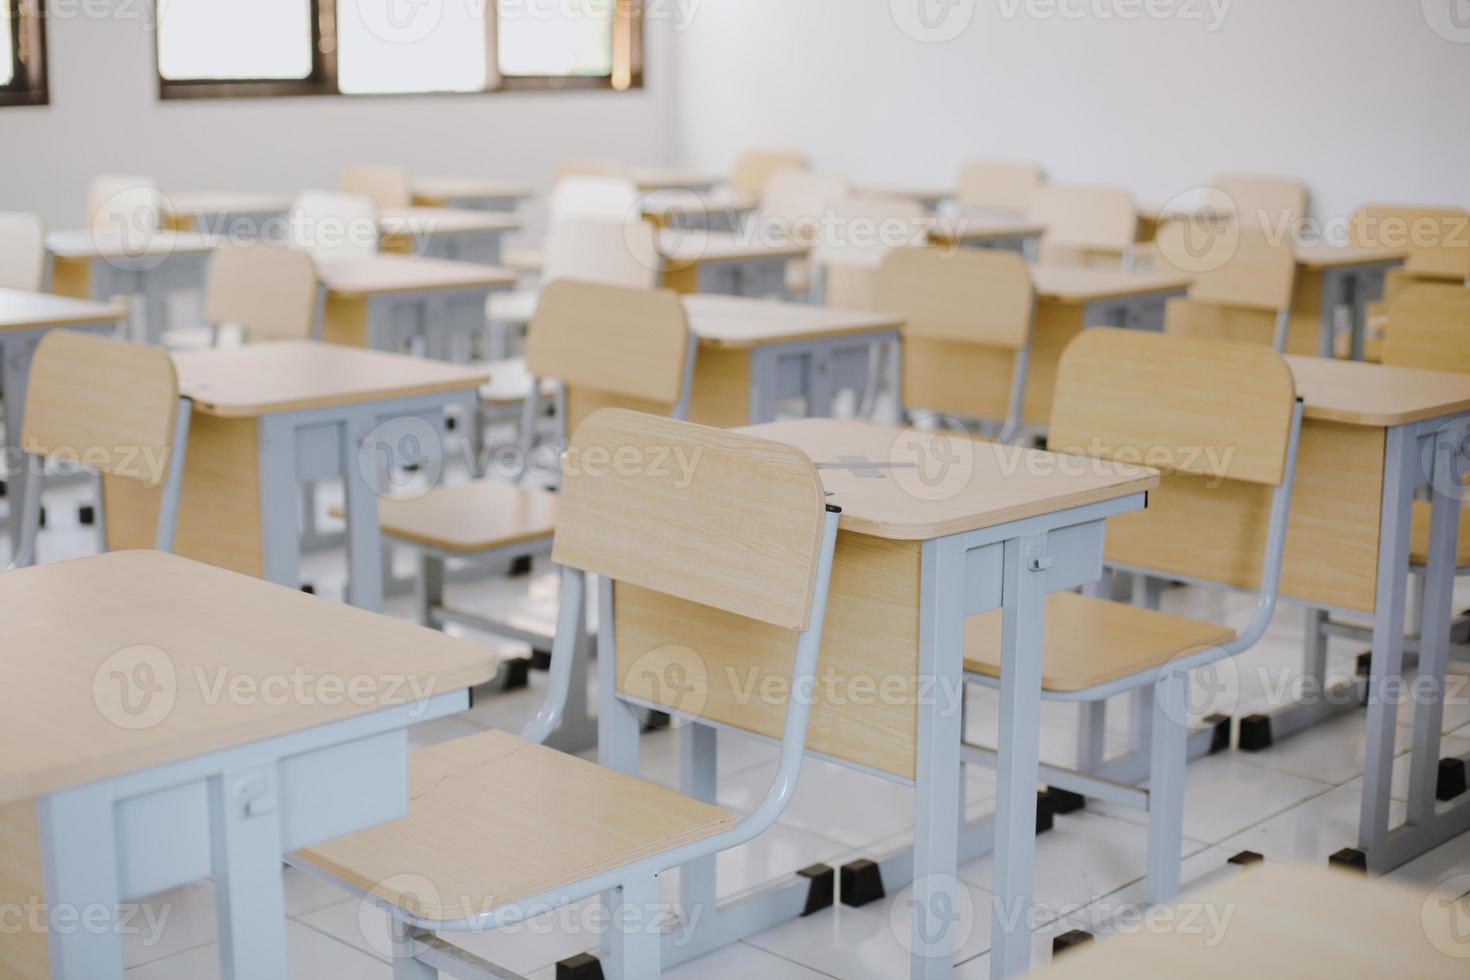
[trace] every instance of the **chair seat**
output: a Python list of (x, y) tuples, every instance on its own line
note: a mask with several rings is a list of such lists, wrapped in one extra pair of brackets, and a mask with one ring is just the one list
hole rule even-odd
[[(1415, 501), (1413, 505), (1410, 550), (1410, 562), (1415, 565), (1426, 565), (1428, 561), (1429, 538), (1432, 504), (1428, 501)], [(1456, 568), (1470, 567), (1470, 517), (1462, 509), (1457, 547)]]
[(490, 293), (486, 303), (486, 317), (491, 323), (516, 324), (528, 324), (534, 314), (537, 304), (538, 292), (533, 290), (514, 290)]
[(554, 533), (557, 497), (548, 491), (479, 479), (467, 484), (437, 487), (418, 497), (383, 498), (379, 503), (381, 531), (385, 537), (460, 554), (471, 554), (552, 537)]
[[(1111, 601), (1066, 592), (1049, 595), (1046, 600), (1043, 672), (1043, 690), (1058, 692), (1076, 692), (1162, 665), (1185, 653), (1228, 642), (1237, 635), (1233, 629)], [(997, 610), (968, 618), (965, 623), (965, 671), (994, 678), (1000, 676), (1002, 613)]]
[[(491, 380), (479, 389), (480, 401), (491, 404), (510, 404), (525, 401), (531, 389), (532, 377), (529, 372), (524, 358), (512, 358), (503, 360), (480, 362), (468, 366), (487, 371)], [(554, 398), (556, 393), (556, 383), (550, 379), (542, 379), (541, 396), (544, 400)]]
[(298, 852), (293, 860), (309, 864), (426, 919), (446, 922), (487, 912), (725, 831), (737, 823), (737, 815), (669, 790), (502, 732), (490, 731), (410, 753), (408, 817)]

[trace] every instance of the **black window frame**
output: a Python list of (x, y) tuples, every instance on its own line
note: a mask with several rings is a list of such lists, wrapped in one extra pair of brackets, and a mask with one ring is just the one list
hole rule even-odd
[(10, 11), (11, 50), (0, 54), (11, 59), (13, 74), (11, 81), (0, 86), (0, 107), (23, 106), (43, 106), (49, 104), (49, 84), (47, 64), (45, 0), (13, 0)]

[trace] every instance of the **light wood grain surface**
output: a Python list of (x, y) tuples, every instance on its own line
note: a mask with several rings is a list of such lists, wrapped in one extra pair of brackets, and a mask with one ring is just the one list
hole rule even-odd
[[(120, 552), (4, 573), (0, 578), (0, 605), (7, 610), (7, 641), (0, 653), (11, 679), (0, 693), (0, 742), (29, 748), (0, 756), (0, 802), (28, 799), (61, 788), (163, 764), (412, 701), (427, 693), (445, 693), (485, 682), (494, 674), (493, 658), (486, 649), (436, 632), (160, 552)], [(291, 678), (299, 671), (322, 678), (368, 678), (361, 697), (214, 698), (211, 681), (220, 677)], [(143, 709), (163, 716), (149, 727), (127, 727), (121, 684), (162, 685), (155, 694), (169, 710), (148, 702)]]
[(446, 233), (507, 232), (519, 230), (524, 224), (515, 213), (415, 206), (400, 208), (387, 208), (379, 210), (379, 222), (382, 232), (392, 235)]
[(1364, 207), (1354, 214), (1350, 226), (1351, 239), (1357, 244), (1406, 245), (1410, 251), (1403, 269), (1409, 276), (1462, 283), (1470, 276), (1470, 213), (1459, 207), (1426, 207), (1375, 204)]
[[(1014, 351), (1028, 343), (1035, 297), (1027, 265), (1022, 257), (1010, 252), (970, 249), (952, 254), (936, 249), (900, 249), (889, 254), (878, 269), (874, 289), (874, 302), (877, 308), (899, 312), (905, 321), (905, 340), (959, 342)], [(910, 373), (905, 383), (920, 394), (927, 388), (923, 378)]]
[(380, 522), (384, 535), (448, 551), (470, 554), (494, 548), (550, 537), (555, 528), (557, 495), (548, 491), (485, 480), (477, 480), (467, 484), (437, 487), (420, 497), (383, 498), (379, 503)]
[(414, 258), (398, 255), (377, 255), (369, 258), (323, 259), (318, 262), (320, 278), (334, 298), (359, 298), (382, 294), (444, 290), (472, 287), (511, 287), (518, 281), (518, 275), (508, 270), (482, 264), (430, 258)]
[(676, 215), (741, 214), (753, 211), (759, 206), (757, 198), (726, 188), (716, 188), (710, 191), (698, 193), (676, 189), (654, 191), (644, 195), (640, 201), (640, 206), (645, 217), (663, 219)]
[(1017, 218), (1012, 219), (989, 215), (962, 217), (944, 225), (935, 225), (930, 232), (930, 239), (935, 245), (948, 246), (984, 243), (1001, 239), (1042, 236), (1048, 228), (1044, 223)]
[(809, 160), (804, 153), (779, 149), (760, 149), (745, 151), (739, 154), (733, 167), (729, 182), (730, 187), (739, 193), (759, 198), (763, 193), (770, 178), (777, 173), (788, 171), (806, 172), (810, 167)]
[(634, 167), (629, 173), (640, 191), (649, 192), (660, 190), (677, 189), (697, 190), (719, 184), (724, 180), (723, 176), (704, 171), (670, 167)]
[(43, 328), (121, 321), (126, 315), (126, 311), (120, 307), (102, 303), (22, 290), (0, 288), (0, 331)]
[(895, 540), (922, 540), (1000, 524), (1032, 516), (1147, 491), (1158, 484), (1158, 472), (1144, 467), (1098, 461), (1096, 466), (1084, 460), (934, 432), (901, 429), (847, 420), (810, 419), (750, 426), (738, 431), (794, 445), (818, 464), (828, 501), (843, 508), (841, 527), (855, 532)]
[(306, 251), (253, 242), (224, 245), (213, 255), (206, 278), (204, 312), (206, 322), (215, 326), (233, 325), (243, 329), (246, 339), (252, 342), (274, 339), (307, 339), (311, 337), (317, 313), (318, 285), (316, 263)]
[(1172, 903), (1176, 914), (1165, 919), (1162, 908), (1154, 921), (1172, 922), (1173, 928), (1146, 928), (1102, 939), (1072, 951), (1033, 975), (1040, 980), (1090, 980), (1101, 977), (1128, 977), (1137, 980), (1240, 980), (1244, 977), (1290, 976), (1302, 980), (1341, 980), (1352, 977), (1414, 977), (1420, 980), (1464, 980), (1467, 960), (1446, 955), (1444, 948), (1463, 952), (1465, 940), (1450, 917), (1458, 915), (1463, 930), (1464, 897), (1439, 897), (1431, 889), (1316, 867), (1285, 865), (1267, 861), (1186, 895)]
[(656, 785), (504, 733), (491, 731), (415, 751), (410, 758), (409, 817), (312, 847), (297, 856), (362, 889), (429, 919), (444, 921), (477, 915), (721, 832), (737, 823), (737, 815)]
[(1295, 377), (1299, 394), (1304, 399), (1306, 418), (1337, 421), (1361, 426), (1384, 427), (1438, 417), (1470, 409), (1470, 375), (1449, 372), (1385, 366), (1344, 360), (1288, 355), (1286, 359)]
[(672, 268), (685, 267), (706, 263), (732, 262), (779, 258), (795, 258), (805, 256), (811, 250), (807, 246), (791, 241), (763, 241), (758, 238), (748, 239), (726, 233), (665, 230), (659, 233), (658, 248), (660, 254)]
[(306, 341), (280, 341), (229, 348), (177, 352), (172, 356), (178, 371), (180, 392), (194, 400), (196, 411), (223, 417), (248, 417), (284, 411), (477, 388), (489, 380), (483, 370), (398, 354)]
[(806, 304), (704, 294), (683, 296), (683, 303), (691, 328), (698, 337), (701, 346), (724, 348), (742, 348), (899, 328), (903, 322), (902, 317), (891, 314), (832, 309)]
[(164, 202), (167, 209), (173, 216), (188, 216), (192, 218), (224, 214), (262, 214), (276, 212), (284, 214), (290, 210), (291, 199), (289, 195), (268, 193), (202, 190), (177, 192), (166, 195)]
[(1029, 209), (1035, 192), (1044, 183), (1040, 169), (1031, 163), (981, 160), (966, 163), (959, 173), (956, 194), (956, 203), (960, 208), (984, 211), (1005, 211), (1024, 213)]
[(1295, 243), (1293, 248), (1298, 264), (1309, 269), (1324, 269), (1338, 267), (1402, 261), (1410, 254), (1407, 248), (1349, 245), (1337, 245), (1329, 243)]
[(1157, 271), (1173, 271), (1195, 277), (1190, 289), (1190, 298), (1195, 301), (1225, 306), (1275, 311), (1287, 308), (1291, 301), (1296, 269), (1293, 251), (1288, 241), (1274, 241), (1268, 233), (1254, 227), (1243, 227), (1232, 230), (1206, 229), (1187, 221), (1174, 221), (1165, 225), (1158, 234), (1158, 260), (1154, 266)]
[(1032, 277), (1038, 294), (1043, 300), (1077, 304), (1188, 289), (1194, 279), (1189, 274), (1145, 271), (1038, 264), (1031, 267)]
[(120, 234), (99, 230), (53, 231), (46, 236), (46, 246), (49, 252), (64, 259), (121, 258), (145, 256), (155, 257), (173, 254), (197, 254), (211, 252), (219, 242), (215, 239), (198, 233), (167, 230), (152, 231), (143, 241), (125, 241)]
[(447, 176), (428, 176), (412, 180), (412, 193), (415, 204), (427, 206), (440, 206), (450, 201), (522, 200), (533, 196), (533, 191), (529, 184), (517, 181)]
[(1383, 365), (1470, 373), (1470, 290), (1459, 284), (1436, 282), (1416, 282), (1405, 287), (1387, 305), (1381, 358)]

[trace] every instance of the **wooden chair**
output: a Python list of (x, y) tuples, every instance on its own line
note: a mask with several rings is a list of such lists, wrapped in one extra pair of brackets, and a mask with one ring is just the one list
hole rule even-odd
[[(471, 957), (432, 935), (505, 927), (538, 912), (607, 893), (612, 904), (611, 975), (643, 980), (660, 976), (659, 874), (752, 840), (773, 825), (794, 793), (804, 754), (812, 698), (787, 698), (776, 776), (764, 800), (745, 818), (642, 780), (637, 775), (638, 706), (651, 701), (684, 718), (701, 718), (701, 704), (648, 681), (683, 651), (619, 649), (616, 626), (624, 603), (645, 596), (668, 596), (729, 619), (765, 625), (791, 641), (790, 691), (807, 691), (814, 680), (838, 523), (812, 461), (792, 447), (739, 434), (620, 410), (600, 410), (585, 420), (569, 446), (553, 558), (562, 568), (562, 594), (550, 692), (539, 714), (521, 738), (493, 731), (411, 753), (408, 817), (292, 855), (292, 865), (370, 899), (392, 916), (396, 977), (428, 977), (436, 969), (412, 959), (425, 941), (440, 965)], [(572, 679), (567, 669), (587, 575), (598, 578), (599, 663), (605, 665), (602, 767), (536, 744), (556, 723)], [(688, 658), (712, 674), (737, 665), (703, 660), (699, 649), (687, 649)], [(699, 460), (689, 472), (655, 465), (655, 456)], [(631, 467), (592, 465), (602, 457), (642, 461)], [(479, 962), (477, 976), (505, 975)], [(768, 709), (748, 704), (747, 715)]]
[(1235, 222), (1243, 228), (1253, 228), (1272, 232), (1275, 237), (1289, 239), (1297, 224), (1306, 216), (1308, 201), (1307, 189), (1299, 182), (1285, 178), (1226, 174), (1216, 176), (1212, 181), (1208, 202), (1224, 213), (1233, 213)]
[[(825, 218), (832, 213), (832, 209), (849, 196), (849, 187), (846, 179), (836, 176), (811, 174), (803, 170), (785, 169), (772, 173), (765, 183), (758, 211), (753, 217), (758, 235), (778, 240), (791, 239), (813, 245), (819, 241)], [(812, 266), (809, 259), (795, 259), (786, 264), (786, 288), (789, 293), (804, 295), (811, 293), (813, 286)]]
[(1024, 215), (1029, 212), (1037, 189), (1042, 186), (1044, 179), (1039, 168), (1033, 164), (984, 160), (967, 163), (960, 171), (955, 199), (955, 205), (963, 211)]
[(552, 188), (548, 206), (548, 227), (554, 228), (563, 221), (575, 219), (625, 222), (638, 213), (639, 191), (631, 178), (625, 176), (573, 174), (558, 179)]
[(318, 281), (316, 264), (308, 252), (262, 243), (223, 245), (213, 253), (206, 281), (204, 304), (205, 321), (216, 334), (221, 327), (239, 327), (246, 342), (313, 339), (324, 296)]
[(1383, 299), (1369, 305), (1367, 313), (1368, 336), (1364, 355), (1370, 360), (1379, 360), (1387, 305), (1403, 289), (1416, 282), (1448, 282), (1470, 285), (1470, 212), (1458, 207), (1424, 207), (1374, 204), (1361, 207), (1351, 218), (1348, 238), (1353, 244), (1368, 246), (1407, 247), (1409, 254), (1403, 266), (1388, 270), (1384, 278)]
[(752, 150), (738, 154), (729, 181), (729, 187), (737, 193), (758, 200), (763, 197), (769, 180), (777, 173), (788, 172), (807, 172), (811, 165), (805, 155), (794, 151), (776, 150)]
[(900, 406), (914, 405), (967, 420), (999, 421), (998, 437), (1008, 442), (1017, 432), (1022, 418), (1029, 348), (1037, 300), (1026, 261), (1016, 253), (987, 249), (960, 249), (952, 253), (933, 248), (898, 250), (887, 256), (878, 271), (874, 295), (876, 308), (904, 316), (902, 392), (898, 393)]
[(171, 550), (177, 519), (192, 402), (180, 396), (172, 357), (159, 348), (57, 329), (39, 342), (30, 373), (20, 443), (22, 454), (19, 492), (12, 491), (12, 505), (19, 507), (20, 539), (12, 567), (24, 567), (35, 563), (44, 465), (48, 459), (85, 466), (101, 475), (104, 505), (113, 481), (136, 481), (147, 487), (164, 486), (152, 547), (164, 551)]
[(1175, 270), (1194, 277), (1188, 297), (1171, 299), (1166, 305), (1165, 330), (1172, 334), (1268, 344), (1279, 352), (1284, 350), (1288, 336), (1297, 264), (1289, 237), (1276, 238), (1264, 230), (1231, 224), (1202, 226), (1186, 220), (1167, 222), (1158, 233), (1155, 267), (1160, 271)]
[(87, 208), (87, 227), (95, 232), (118, 234), (129, 240), (141, 235), (149, 235), (161, 228), (165, 209), (162, 195), (153, 179), (139, 176), (101, 175), (92, 180), (89, 188)]
[(38, 292), (46, 290), (47, 264), (44, 223), (38, 215), (21, 212), (0, 212), (0, 287)]
[(369, 198), (378, 210), (406, 208), (412, 205), (412, 184), (408, 171), (400, 167), (358, 165), (344, 170), (339, 187), (342, 194)]
[[(1189, 720), (1186, 699), (1189, 671), (1250, 649), (1264, 633), (1276, 606), (1301, 419), (1292, 373), (1281, 356), (1264, 346), (1182, 338), (1107, 327), (1084, 331), (1069, 344), (1060, 360), (1050, 433), (1051, 450), (1093, 456), (1100, 467), (1115, 461), (1143, 462), (1164, 470), (1164, 481), (1145, 510), (1109, 521), (1106, 555), (1111, 567), (1167, 573), (1191, 581), (1217, 582), (1230, 572), (1216, 554), (1191, 549), (1191, 522), (1228, 519), (1242, 499), (1271, 495), (1255, 616), (1244, 632), (1073, 592), (1047, 596), (1042, 696), (1089, 705), (1083, 731), (1102, 732), (1105, 699), (1129, 691), (1152, 692), (1151, 729), (1146, 740), (1148, 789), (1135, 788), (1138, 777), (1120, 778), (1118, 760), (1103, 759), (1097, 738), (1077, 771), (1043, 765), (1041, 780), (1062, 790), (1143, 809), (1148, 813), (1148, 902), (1166, 901), (1179, 892), (1184, 782)], [(966, 621), (965, 662), (966, 679), (993, 687), (999, 684), (1002, 620), (990, 612)], [(966, 761), (994, 765), (994, 752), (981, 746), (966, 746)], [(1243, 533), (1259, 534), (1259, 510), (1253, 510)]]
[(347, 260), (372, 257), (379, 252), (379, 231), (377, 210), (370, 197), (308, 190), (297, 195), (293, 202), (288, 219), (288, 237), (290, 245), (306, 252), (316, 261)]
[(1041, 262), (1075, 265), (1108, 265), (1130, 267), (1139, 224), (1137, 209), (1128, 191), (1122, 188), (1061, 185), (1047, 184), (1035, 189), (1026, 219), (1045, 225), (1047, 229), (1041, 240), (1040, 257)]

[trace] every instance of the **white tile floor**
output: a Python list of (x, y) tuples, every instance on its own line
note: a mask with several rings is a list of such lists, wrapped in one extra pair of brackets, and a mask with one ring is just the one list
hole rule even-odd
[[(1246, 848), (1272, 859), (1322, 862), (1329, 853), (1354, 842), (1363, 745), (1363, 714), (1348, 715), (1254, 755), (1232, 751), (1191, 764), (1186, 803), (1186, 881), (1216, 873), (1231, 854)], [(722, 895), (783, 879), (805, 865), (883, 853), (908, 842), (911, 835), (911, 790), (820, 762), (807, 762), (796, 798), (773, 833), (719, 859)], [(889, 980), (907, 973), (905, 893), (862, 908), (836, 907), (774, 929), (666, 974), (672, 978), (735, 978)], [(1133, 811), (1092, 803), (1082, 812), (1057, 817), (1054, 830), (1039, 837), (1037, 897), (1048, 913), (1035, 945), (1038, 963), (1050, 957), (1050, 937), (1072, 928), (1104, 929), (1117, 909), (1141, 901), (1145, 854), (1144, 817)], [(305, 980), (388, 980), (384, 917), (329, 887), (287, 870), (291, 976)], [(157, 934), (132, 937), (127, 950), (130, 980), (209, 980), (217, 975), (212, 888), (207, 882), (156, 897), (149, 905), (163, 923)], [(1287, 605), (1261, 645), (1222, 671), (1195, 709), (1242, 715), (1279, 700), (1300, 659), (1301, 612)], [(585, 909), (574, 908), (509, 932), (459, 939), (471, 950), (536, 980), (553, 978), (555, 961), (596, 945)], [(451, 585), (454, 602), (485, 612), (515, 612), (550, 624), (555, 608), (555, 578), (540, 567), (534, 576)], [(720, 804), (748, 811), (765, 791), (775, 761), (772, 747), (724, 733), (720, 737)], [(414, 733), (421, 745), (494, 727), (515, 729), (539, 704), (538, 674), (530, 691), (482, 697), (466, 715), (431, 723)], [(955, 974), (969, 979), (988, 975), (990, 859), (960, 869), (973, 915)], [(77, 525), (75, 504), (91, 494), (86, 484), (72, 484), (48, 492), (49, 527), (40, 546), (47, 561), (91, 551), (92, 532)], [(1166, 610), (1243, 624), (1250, 616), (1249, 599), (1181, 587), (1165, 593)], [(1400, 869), (1394, 876), (1427, 886), (1470, 871), (1469, 834)], [(1075, 753), (1075, 708), (1049, 704), (1043, 743), (1047, 760), (1067, 765)], [(673, 732), (647, 733), (643, 754), (645, 776), (669, 784), (678, 770)], [(303, 575), (326, 598), (341, 598), (342, 553), (327, 551), (306, 556)], [(1470, 751), (1470, 703), (1447, 710), (1445, 754)], [(994, 737), (993, 692), (972, 690), (970, 736)], [(967, 792), (972, 817), (988, 811), (994, 799), (992, 775), (982, 770), (968, 775)], [(1124, 705), (1110, 706), (1109, 740), (1115, 749), (1126, 740)], [(1346, 675), (1360, 646), (1334, 643), (1333, 667)], [(407, 597), (389, 599), (389, 614), (409, 616)], [(504, 643), (501, 654), (520, 655), (524, 649)], [(1402, 796), (1407, 773), (1398, 773), (1397, 794)]]

